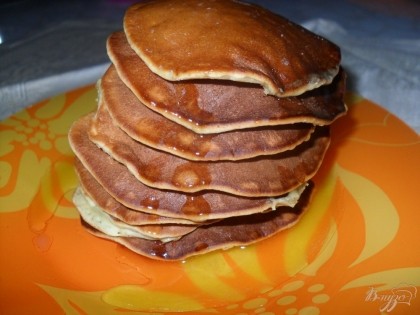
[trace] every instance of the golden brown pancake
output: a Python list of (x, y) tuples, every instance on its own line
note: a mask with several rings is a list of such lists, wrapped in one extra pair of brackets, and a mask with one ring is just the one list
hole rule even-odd
[(131, 6), (126, 12), (124, 19), (124, 30), (130, 45), (153, 72), (168, 80), (201, 79), (205, 78), (229, 80), (261, 84), (266, 93), (280, 97), (299, 95), (307, 91), (329, 83), (337, 73), (340, 60), (340, 50), (336, 45), (292, 22), (258, 6), (229, 0), (209, 0), (205, 1), (187, 0), (164, 0), (143, 2)]
[(176, 224), (168, 225), (164, 224), (158, 225), (134, 225), (128, 224), (110, 215), (95, 203), (96, 202), (84, 193), (80, 186), (76, 191), (73, 197), (73, 201), (77, 208), (83, 220), (96, 229), (110, 236), (135, 237), (151, 240), (158, 240), (162, 242), (166, 242), (176, 240), (196, 229), (197, 225), (180, 225)]
[(263, 155), (270, 155), (292, 149), (309, 138), (314, 129), (314, 125), (306, 124), (299, 124), (250, 129), (214, 134), (200, 135), (160, 115), (144, 106), (119, 78), (115, 69), (112, 65), (101, 79), (100, 88), (100, 103), (107, 108), (112, 117), (114, 122), (132, 138), (154, 148), (191, 160), (238, 160)]
[(111, 117), (104, 108), (100, 107), (93, 120), (88, 134), (90, 139), (113, 158), (122, 163), (132, 172), (137, 179), (146, 185), (159, 189), (174, 190), (188, 193), (192, 193), (204, 190), (215, 190), (242, 196), (254, 197), (277, 196), (284, 194), (306, 183), (317, 171), (322, 161), (329, 144), (329, 137), (327, 129), (318, 129), (309, 140), (293, 150), (274, 155), (253, 158), (248, 160), (208, 162), (204, 161), (190, 161), (153, 149), (135, 141), (113, 124)]
[(251, 244), (271, 236), (295, 224), (306, 209), (313, 186), (309, 181), (318, 171), (330, 142), (329, 125), (348, 110), (343, 102), (346, 76), (340, 65), (340, 49), (331, 42), (259, 6), (234, 0), (147, 0), (131, 6), (124, 15), (124, 32), (116, 32), (107, 39), (107, 52), (113, 64), (98, 83), (98, 108), (96, 112), (82, 117), (73, 124), (69, 132), (69, 143), (76, 156), (75, 163), (80, 182), (73, 199), (81, 217), (82, 225), (93, 235), (116, 242), (141, 255), (159, 260), (178, 260), (220, 249)]
[(188, 194), (172, 191), (159, 190), (147, 186), (138, 181), (125, 166), (115, 160), (90, 141), (87, 135), (93, 115), (88, 115), (80, 119), (73, 124), (69, 132), (69, 142), (74, 152), (83, 165), (109, 194), (119, 202), (129, 208), (161, 216), (187, 219), (193, 221), (201, 222), (234, 216), (240, 216), (270, 210), (282, 206), (288, 206), (292, 207), (296, 204), (305, 185), (286, 195), (272, 198), (247, 198), (224, 193), (211, 191)]
[[(167, 81), (152, 72), (128, 45), (124, 32), (115, 32), (109, 37), (107, 43), (107, 51), (118, 72), (119, 76), (143, 104), (171, 120), (198, 133), (216, 133), (240, 129), (289, 124), (303, 122), (319, 125), (329, 124), (347, 111), (343, 99), (345, 84), (345, 75), (341, 72), (332, 85), (322, 87), (314, 91), (305, 93), (297, 97), (278, 98), (265, 95), (262, 88), (257, 85), (220, 80), (197, 80), (174, 82)], [(190, 44), (189, 48), (194, 45)]]
[(248, 245), (269, 237), (296, 224), (305, 210), (309, 201), (311, 189), (307, 189), (302, 196), (298, 203), (294, 208), (286, 207), (281, 207), (276, 210), (265, 213), (261, 213), (245, 216), (225, 219), (212, 224), (199, 227), (192, 232), (182, 237), (178, 240), (165, 243), (158, 241), (152, 241), (134, 237), (113, 237), (100, 232), (82, 221), (84, 227), (91, 233), (97, 236), (117, 242), (139, 254), (156, 259), (165, 260), (179, 260), (187, 258), (191, 256), (201, 254), (220, 249), (227, 249), (234, 246), (239, 246)]
[[(99, 207), (112, 216), (130, 225), (166, 225), (173, 224), (192, 225), (196, 225), (199, 223), (180, 218), (165, 217), (154, 214), (128, 208), (113, 198), (95, 179), (76, 157), (75, 164), (75, 169), (79, 179), (79, 181), (84, 193), (90, 197)], [(157, 206), (158, 202), (154, 203), (154, 199), (151, 199), (148, 208), (153, 210)]]

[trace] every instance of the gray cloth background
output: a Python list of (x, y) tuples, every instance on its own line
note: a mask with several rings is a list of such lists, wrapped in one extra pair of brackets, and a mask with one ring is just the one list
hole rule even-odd
[[(0, 36), (5, 36), (0, 48), (0, 120), (34, 103), (57, 94), (85, 85), (93, 83), (101, 76), (109, 64), (105, 48), (105, 41), (109, 33), (122, 28), (122, 17), (126, 7), (133, 1), (94, 1), (86, 8), (82, 6), (82, 1), (67, 2), (63, 1), (48, 1), (44, 7), (33, 6), (25, 11), (14, 11), (15, 5), (0, 8)], [(362, 5), (356, 1), (314, 0), (279, 1), (255, 0), (255, 2), (285, 16), (311, 30), (331, 40), (342, 48), (342, 63), (349, 75), (349, 89), (354, 91), (386, 108), (419, 133), (420, 129), (420, 16), (400, 14), (400, 11), (390, 12), (376, 11)], [(33, 21), (38, 11), (46, 16), (43, 23)], [(24, 6), (29, 1), (23, 1)]]

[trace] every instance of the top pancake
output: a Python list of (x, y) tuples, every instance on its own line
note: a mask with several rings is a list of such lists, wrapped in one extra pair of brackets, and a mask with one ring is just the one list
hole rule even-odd
[(131, 90), (142, 103), (152, 110), (181, 125), (200, 134), (217, 133), (234, 130), (264, 126), (282, 125), (303, 122), (319, 125), (329, 124), (338, 117), (345, 113), (346, 109), (343, 99), (345, 84), (345, 73), (340, 73), (331, 85), (325, 86), (297, 97), (278, 98), (265, 95), (263, 90), (260, 86), (253, 84), (219, 80), (195, 80), (175, 82), (165, 80), (153, 73), (131, 48), (123, 32), (117, 32), (110, 35), (107, 42), (107, 52), (117, 71), (120, 78)]
[(300, 95), (304, 92), (331, 82), (338, 71), (341, 56), (339, 48), (332, 43), (291, 22), (286, 19), (258, 6), (235, 1), (219, 0), (198, 1), (192, 0), (163, 0), (143, 2), (133, 5), (126, 12), (124, 19), (124, 30), (131, 46), (153, 72), (168, 80), (201, 79), (205, 78), (231, 80), (243, 82), (256, 83), (262, 86), (267, 94), (274, 95), (279, 97)]

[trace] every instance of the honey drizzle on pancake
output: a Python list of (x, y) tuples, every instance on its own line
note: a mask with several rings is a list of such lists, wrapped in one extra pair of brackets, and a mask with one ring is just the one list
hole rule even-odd
[(181, 209), (181, 212), (187, 216), (192, 215), (199, 215), (210, 214), (211, 212), (211, 208), (209, 204), (202, 195), (188, 195), (184, 204)]
[(148, 197), (147, 197), (141, 200), (140, 205), (143, 207), (151, 210), (155, 210), (159, 209), (159, 201), (156, 197), (152, 196)]
[(208, 248), (209, 246), (210, 245), (202, 241), (198, 241), (198, 242), (193, 245), (195, 245), (194, 248), (195, 252), (200, 252)]
[[(213, 121), (213, 114), (200, 108), (198, 105), (198, 100), (199, 98), (197, 89), (195, 85), (186, 83), (188, 84), (174, 83), (176, 93), (172, 96), (177, 100), (177, 105), (180, 107), (184, 107), (186, 112), (191, 114), (193, 117), (197, 116), (201, 117), (205, 121)], [(191, 120), (191, 117), (183, 117), (189, 120)], [(196, 122), (196, 126), (200, 124), (199, 122)]]
[(159, 241), (155, 241), (153, 245), (150, 250), (149, 254), (152, 256), (154, 256), (166, 259), (168, 256), (168, 255), (165, 244)]
[[(179, 188), (187, 188), (204, 186), (212, 184), (212, 179), (209, 170), (207, 166), (208, 165), (196, 163), (194, 164), (190, 163), (182, 164), (177, 166), (172, 177), (172, 184)], [(158, 175), (153, 181), (157, 181), (161, 178)]]

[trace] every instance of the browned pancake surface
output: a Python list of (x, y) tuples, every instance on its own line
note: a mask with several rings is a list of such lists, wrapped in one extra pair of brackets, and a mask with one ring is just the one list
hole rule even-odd
[(117, 242), (139, 254), (156, 259), (167, 260), (177, 260), (184, 259), (191, 256), (201, 254), (219, 249), (224, 249), (236, 246), (247, 245), (266, 238), (294, 225), (299, 219), (306, 208), (310, 198), (310, 188), (304, 192), (298, 204), (294, 208), (286, 207), (281, 207), (274, 211), (246, 216), (229, 218), (209, 225), (199, 227), (192, 232), (184, 236), (178, 240), (165, 243), (158, 241), (152, 241), (139, 238), (119, 237), (111, 237), (96, 230), (85, 223), (83, 223), (86, 229), (91, 233), (97, 236)]
[(213, 133), (246, 128), (303, 122), (319, 125), (329, 124), (335, 119), (345, 113), (346, 107), (343, 101), (345, 75), (341, 73), (331, 86), (323, 87), (296, 97), (280, 98), (266, 96), (261, 88), (253, 84), (243, 84), (235, 82), (208, 80), (198, 80), (182, 82), (168, 82), (152, 72), (128, 45), (124, 33), (116, 32), (109, 37), (107, 43), (108, 54), (115, 65), (122, 80), (146, 106), (181, 125), (198, 133)]
[[(85, 193), (94, 200), (99, 207), (112, 216), (130, 225), (165, 225), (174, 224), (193, 225), (197, 225), (197, 223), (189, 220), (178, 218), (165, 217), (154, 214), (127, 208), (112, 197), (97, 181), (82, 164), (79, 159), (76, 158), (75, 163), (75, 168), (81, 185)], [(146, 207), (154, 211), (158, 203), (156, 199), (151, 199)]]
[(276, 205), (272, 198), (249, 198), (214, 192), (202, 192), (191, 194), (186, 194), (174, 191), (167, 191), (154, 189), (143, 184), (132, 175), (125, 166), (116, 161), (90, 141), (87, 135), (91, 120), (93, 115), (88, 115), (75, 122), (69, 132), (69, 142), (74, 152), (89, 172), (111, 196), (124, 205), (129, 208), (161, 216), (180, 218), (200, 222), (234, 216), (246, 215), (264, 211)]
[(122, 221), (105, 212), (98, 204), (85, 193), (81, 187), (78, 187), (73, 196), (73, 201), (77, 208), (83, 220), (96, 229), (110, 236), (133, 237), (138, 237), (151, 240), (159, 240), (163, 242), (173, 241), (195, 230), (198, 225), (169, 224), (151, 225), (133, 225)]
[(149, 186), (161, 189), (167, 189), (190, 193), (205, 190), (217, 190), (237, 195), (253, 197), (272, 196), (278, 196), (288, 192), (307, 182), (318, 170), (329, 144), (329, 137), (326, 129), (316, 131), (310, 139), (293, 150), (270, 156), (258, 157), (249, 160), (231, 161), (206, 162), (190, 161), (153, 149), (135, 141), (113, 124), (111, 117), (105, 109), (101, 106), (92, 122), (92, 127), (89, 131), (89, 136), (91, 140), (114, 158), (125, 165), (136, 177), (140, 181)]
[(265, 127), (228, 132), (217, 134), (198, 134), (160, 115), (144, 106), (119, 78), (115, 69), (112, 65), (102, 78), (100, 85), (101, 102), (105, 105), (116, 124), (134, 139), (154, 148), (191, 160), (235, 160), (253, 157), (260, 155), (270, 155), (289, 150), (309, 139), (314, 127), (309, 124), (298, 124), (283, 126)]
[(176, 80), (198, 78), (207, 78), (224, 79), (262, 84), (267, 94), (282, 96), (298, 95), (306, 91), (330, 82), (337, 72), (340, 59), (340, 49), (330, 42), (287, 20), (258, 6), (227, 0), (163, 0), (143, 2), (131, 6), (126, 12), (124, 19), (124, 28), (130, 45), (145, 62), (152, 71), (169, 80)]

